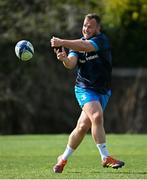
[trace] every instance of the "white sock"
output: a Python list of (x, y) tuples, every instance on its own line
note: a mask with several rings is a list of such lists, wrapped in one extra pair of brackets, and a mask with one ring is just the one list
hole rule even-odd
[(73, 153), (74, 149), (72, 149), (68, 144), (62, 156), (63, 161), (64, 160), (67, 160), (69, 156)]
[(100, 153), (101, 157), (102, 161), (103, 160), (108, 156), (109, 156), (109, 153), (106, 147), (106, 144), (104, 143), (100, 144), (98, 144), (96, 145)]

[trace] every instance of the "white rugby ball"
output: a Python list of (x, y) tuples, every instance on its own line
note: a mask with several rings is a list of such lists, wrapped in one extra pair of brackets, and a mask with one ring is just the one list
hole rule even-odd
[(26, 40), (22, 40), (18, 42), (17, 43), (15, 47), (15, 52), (17, 57), (23, 61), (27, 61), (31, 59), (33, 57), (34, 53), (34, 49), (33, 45), (28, 41)]

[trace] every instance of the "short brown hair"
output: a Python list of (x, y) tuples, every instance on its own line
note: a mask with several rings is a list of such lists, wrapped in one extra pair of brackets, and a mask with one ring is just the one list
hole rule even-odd
[(97, 14), (93, 13), (89, 14), (88, 14), (84, 17), (90, 19), (95, 19), (98, 25), (100, 25), (101, 19)]

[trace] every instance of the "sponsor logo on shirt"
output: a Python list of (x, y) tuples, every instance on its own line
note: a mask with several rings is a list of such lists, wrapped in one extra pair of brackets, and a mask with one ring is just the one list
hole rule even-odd
[(87, 59), (79, 59), (79, 62), (82, 63), (86, 63), (84, 62), (89, 61), (95, 59), (99, 57), (98, 54), (96, 54), (91, 56), (86, 57), (88, 56), (84, 57)]
[(99, 57), (98, 54), (97, 54), (87, 57), (86, 58), (87, 61), (95, 59)]

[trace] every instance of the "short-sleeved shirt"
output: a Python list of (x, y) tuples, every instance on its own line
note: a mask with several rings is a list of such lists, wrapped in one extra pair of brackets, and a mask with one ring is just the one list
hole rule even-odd
[[(78, 59), (77, 67), (77, 71), (76, 86), (79, 87), (90, 89), (102, 94), (106, 94), (109, 89), (110, 91), (111, 85), (111, 80), (112, 62), (111, 51), (109, 42), (107, 37), (104, 33), (100, 33), (96, 35), (89, 39), (90, 43), (95, 47), (95, 51), (89, 52), (81, 52), (70, 50), (69, 52), (69, 56), (76, 56)], [(85, 40), (83, 37), (82, 40)]]

